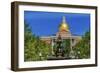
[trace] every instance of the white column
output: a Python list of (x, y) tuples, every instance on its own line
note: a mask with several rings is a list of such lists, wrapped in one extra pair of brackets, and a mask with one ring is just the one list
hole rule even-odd
[(52, 37), (51, 41), (52, 49), (52, 54), (54, 54), (53, 49), (54, 44), (53, 39)]
[(70, 47), (72, 51), (72, 37), (70, 37)]

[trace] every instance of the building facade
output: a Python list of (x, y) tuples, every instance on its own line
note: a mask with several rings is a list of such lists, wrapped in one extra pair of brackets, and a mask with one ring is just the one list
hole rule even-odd
[(70, 48), (71, 50), (74, 45), (75, 47), (75, 43), (76, 44), (81, 40), (81, 36), (72, 35), (70, 31), (69, 27), (66, 21), (66, 19), (63, 15), (62, 22), (60, 24), (58, 29), (60, 30), (56, 33), (56, 34), (52, 36), (53, 35), (49, 36), (45, 36), (41, 37), (41, 40), (44, 41), (52, 46), (51, 50), (52, 48), (52, 53), (55, 53), (53, 51), (53, 47), (55, 43), (55, 42), (59, 36), (63, 39), (61, 40), (69, 39), (70, 41)]

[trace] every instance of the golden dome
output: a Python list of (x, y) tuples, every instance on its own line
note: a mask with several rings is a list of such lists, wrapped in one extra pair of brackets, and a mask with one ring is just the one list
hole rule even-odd
[(63, 18), (62, 22), (59, 27), (59, 31), (64, 31), (68, 32), (69, 30), (68, 23), (67, 25), (66, 20), (64, 16), (63, 17)]

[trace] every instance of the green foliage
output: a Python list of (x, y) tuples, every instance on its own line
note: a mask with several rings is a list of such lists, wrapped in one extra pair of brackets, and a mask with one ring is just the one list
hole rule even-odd
[(50, 53), (49, 50), (51, 47), (51, 46), (40, 40), (40, 38), (32, 34), (31, 29), (28, 25), (29, 24), (25, 24), (24, 31), (24, 43), (25, 41), (24, 46), (24, 60), (27, 61), (36, 61), (43, 60), (47, 60), (47, 57), (49, 54)]
[(76, 54), (75, 53), (76, 57), (77, 58), (83, 59), (86, 58), (90, 58), (90, 32), (86, 32), (84, 36), (83, 36), (81, 41), (74, 46), (73, 49)]

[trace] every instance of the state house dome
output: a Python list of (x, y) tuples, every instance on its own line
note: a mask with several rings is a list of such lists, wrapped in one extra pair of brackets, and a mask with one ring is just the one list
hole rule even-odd
[(63, 16), (62, 22), (59, 27), (59, 31), (64, 31), (69, 32), (69, 27), (67, 23), (66, 22), (65, 16)]

